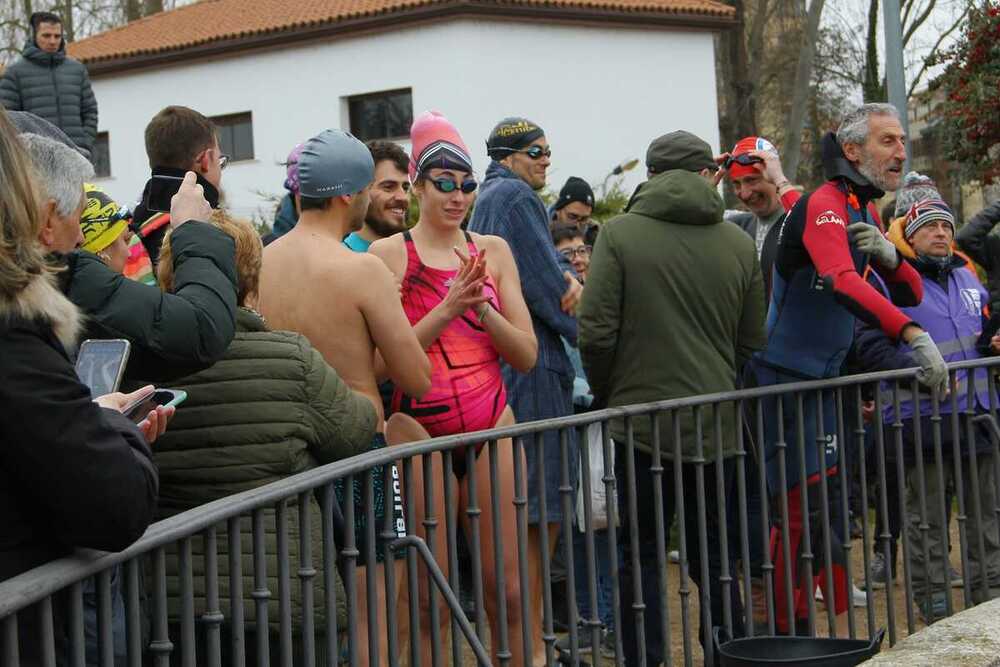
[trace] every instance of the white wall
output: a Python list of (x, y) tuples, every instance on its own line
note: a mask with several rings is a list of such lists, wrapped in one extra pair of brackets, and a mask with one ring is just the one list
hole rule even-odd
[[(246, 216), (266, 204), (253, 191), (283, 193), (284, 168), (279, 165), (293, 145), (328, 127), (340, 126), (342, 97), (411, 86), (415, 115), (427, 109), (439, 109), (459, 128), (482, 176), (488, 163), (483, 142), (496, 121), (508, 115), (523, 115), (543, 126), (553, 150), (549, 186), (557, 191), (569, 176), (581, 176), (596, 186), (618, 162), (634, 157), (642, 159), (650, 140), (665, 132), (686, 128), (718, 148), (718, 136), (713, 38), (709, 32), (623, 29), (462, 19), (325, 42), (95, 78), (93, 85), (100, 109), (99, 131), (110, 131), (111, 177), (99, 182), (119, 201), (135, 202), (149, 173), (142, 136), (146, 123), (161, 108), (172, 103), (189, 106), (209, 116), (252, 111), (256, 160), (231, 164), (224, 174), (223, 187), (235, 212)], [(627, 175), (627, 190), (644, 179), (644, 162)]]

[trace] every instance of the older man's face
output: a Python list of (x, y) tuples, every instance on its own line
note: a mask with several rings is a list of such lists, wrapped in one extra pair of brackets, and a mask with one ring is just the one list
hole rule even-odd
[(848, 144), (844, 146), (845, 155), (854, 163), (859, 172), (878, 188), (887, 192), (897, 190), (902, 176), (904, 163), (906, 159), (906, 136), (899, 120), (891, 115), (878, 114), (868, 117), (869, 131), (867, 140), (864, 145)]
[(44, 203), (43, 210), (45, 218), (40, 237), (42, 243), (48, 251), (66, 254), (80, 246), (84, 241), (80, 220), (86, 203), (86, 199), (81, 189), (81, 199), (79, 205), (69, 215), (63, 216), (58, 211), (55, 200), (50, 199)]

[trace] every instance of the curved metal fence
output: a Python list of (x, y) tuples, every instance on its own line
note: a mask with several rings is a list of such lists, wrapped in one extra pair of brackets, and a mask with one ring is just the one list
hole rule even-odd
[[(245, 665), (469, 664), (578, 663), (587, 644), (593, 662), (651, 664), (717, 664), (712, 628), (721, 626), (724, 636), (770, 635), (784, 633), (871, 639), (884, 626), (891, 644), (936, 619), (990, 598), (1000, 584), (999, 504), (1000, 434), (996, 426), (996, 374), (1000, 359), (952, 364), (952, 392), (944, 398), (921, 393), (913, 370), (844, 377), (663, 401), (391, 447), (333, 463), (184, 512), (152, 525), (141, 539), (121, 553), (80, 551), (0, 583), (0, 657), (3, 665)], [(529, 487), (528, 452), (544, 447), (546, 433), (558, 433), (561, 524), (539, 531), (528, 524), (528, 495), (545, 493)], [(785, 477), (805, 479), (809, 448), (837, 458), (830, 475), (820, 474), (815, 493), (795, 493)], [(405, 532), (389, 511), (376, 518), (379, 475), (386, 488), (401, 488)], [(845, 614), (832, 614), (840, 575), (853, 593)], [(929, 422), (901, 409), (915, 398), (931, 406)], [(595, 528), (594, 499), (604, 487), (606, 527)], [(876, 552), (888, 566), (884, 591), (872, 577)], [(451, 471), (463, 459), (465, 475), (437, 485), (436, 470)], [(597, 609), (610, 591), (613, 621), (602, 625)], [(589, 601), (587, 618), (577, 618), (578, 590)], [(988, 387), (989, 405), (976, 407), (976, 392)], [(851, 540), (851, 505), (862, 536)], [(604, 625), (616, 629), (600, 654)], [(337, 534), (335, 523), (362, 528)], [(299, 526), (296, 545), (290, 545), (290, 526)], [(504, 535), (501, 516), (516, 530)]]

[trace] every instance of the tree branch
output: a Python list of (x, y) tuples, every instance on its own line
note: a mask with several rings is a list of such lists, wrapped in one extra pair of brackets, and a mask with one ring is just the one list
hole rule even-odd
[(918, 16), (906, 30), (903, 36), (902, 44), (904, 49), (918, 28), (925, 22), (932, 12), (938, 0), (930, 0), (924, 12)]
[(966, 5), (964, 10), (958, 18), (946, 31), (941, 34), (924, 59), (922, 66), (911, 84), (907, 93), (907, 98), (913, 95), (922, 78), (929, 68), (931, 59), (937, 52), (944, 40), (961, 25), (968, 16), (970, 5)]
[(916, 0), (906, 0), (903, 6), (903, 12), (901, 21), (901, 25), (905, 25), (908, 23), (910, 15)]

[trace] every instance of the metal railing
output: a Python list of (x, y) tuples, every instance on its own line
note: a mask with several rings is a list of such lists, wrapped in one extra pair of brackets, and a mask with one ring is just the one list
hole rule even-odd
[[(112, 580), (119, 568), (123, 579), (125, 656), (127, 665), (337, 665), (338, 661), (421, 665), (429, 654), (431, 664), (514, 664), (544, 657), (547, 665), (581, 660), (574, 578), (582, 565), (591, 612), (582, 623), (597, 656), (602, 624), (598, 617), (598, 557), (609, 562), (616, 637), (613, 661), (623, 665), (626, 651), (637, 651), (638, 664), (716, 664), (711, 626), (722, 626), (729, 636), (777, 633), (781, 614), (793, 620), (785, 632), (874, 638), (879, 626), (887, 626), (890, 645), (921, 627), (921, 602), (932, 601), (923, 616), (948, 615), (988, 598), (1000, 579), (1000, 547), (997, 543), (1000, 449), (994, 391), (985, 410), (972, 408), (978, 377), (966, 369), (984, 368), (993, 387), (1000, 359), (952, 364), (952, 387), (968, 389), (966, 410), (956, 392), (933, 400), (929, 443), (917, 416), (900, 420), (901, 395), (918, 395), (914, 369), (749, 389), (597, 411), (559, 419), (396, 446), (333, 463), (193, 509), (152, 525), (141, 539), (120, 553), (81, 551), (0, 583), (0, 658), (3, 664), (86, 665), (89, 641), (101, 665), (115, 665)], [(562, 520), (556, 533), (528, 528), (527, 494), (537, 493), (545, 516), (545, 494), (527, 484), (526, 450), (543, 447), (543, 433), (559, 432)], [(589, 464), (589, 426), (599, 424), (607, 514), (607, 554), (596, 551), (591, 476), (582, 473), (583, 529), (574, 526), (575, 492), (571, 467)], [(789, 495), (785, 457), (794, 458), (804, 479), (807, 448), (826, 446), (834, 434), (838, 443), (836, 473), (819, 476), (817, 512), (809, 493)], [(849, 606), (845, 629), (813, 596), (814, 573), (829, 596), (836, 595), (837, 534), (843, 536), (847, 588), (863, 582), (865, 593), (861, 622)], [(393, 462), (401, 469), (407, 536), (399, 537), (387, 511), (376, 534), (374, 469), (383, 466), (386, 485)], [(778, 493), (770, 496), (762, 447), (774, 409), (794, 412), (794, 432), (777, 431)], [(902, 550), (902, 583), (874, 592), (870, 565), (876, 545), (889, 563), (894, 536)], [(482, 442), (484, 465), (468, 464), (463, 481), (434, 488), (433, 466), (450, 472), (458, 456), (472, 463)], [(773, 525), (788, 526), (797, 506), (802, 524), (799, 554), (783, 530), (772, 551), (784, 561), (779, 572), (768, 546)], [(96, 638), (85, 630), (84, 585), (96, 578)], [(338, 545), (333, 520), (340, 511), (348, 527), (363, 512), (366, 535), (361, 546), (350, 529)], [(849, 501), (860, 494), (862, 540), (849, 540)], [(555, 602), (566, 600), (568, 646), (557, 648)], [(553, 537), (561, 539), (566, 583), (552, 584)], [(963, 583), (956, 602), (951, 594), (949, 545), (955, 547)], [(338, 504), (334, 483), (341, 483), (348, 500), (359, 483), (365, 502)], [(793, 599), (793, 561), (808, 586), (805, 600)], [(485, 560), (500, 564), (516, 552), (516, 567), (495, 567), (491, 586), (484, 581)], [(670, 565), (670, 514), (677, 523), (678, 565)], [(298, 524), (298, 564), (289, 558), (289, 521)], [(512, 471), (513, 501), (504, 508), (497, 490)], [(500, 516), (515, 516), (514, 544), (505, 541)], [(574, 559), (573, 530), (583, 531), (585, 562)], [(319, 544), (307, 528), (318, 505), (322, 534)], [(824, 433), (823, 410), (833, 406), (835, 433)], [(347, 619), (338, 618), (338, 576), (343, 584)], [(385, 556), (384, 579), (359, 574), (377, 572), (376, 548)], [(648, 442), (639, 442), (634, 433), (641, 420), (649, 420)], [(265, 536), (275, 533), (277, 556), (269, 559)], [(490, 488), (490, 508), (476, 500), (484, 484)], [(890, 508), (902, 515), (896, 537), (890, 524)], [(727, 410), (736, 416), (733, 433), (723, 433)], [(896, 416), (886, 424), (882, 418), (889, 397)], [(460, 531), (468, 545), (468, 565), (463, 568)], [(414, 513), (416, 494), (423, 493), (423, 517)], [(424, 472), (421, 490), (412, 482), (417, 465)], [(867, 394), (874, 403), (874, 417), (866, 425)], [(545, 456), (538, 456), (539, 480), (545, 480)], [(682, 422), (693, 425), (694, 438), (683, 437)], [(293, 622), (293, 589), (302, 615)], [(405, 568), (392, 559), (396, 551), (405, 553)], [(949, 483), (958, 509), (950, 515)], [(540, 573), (529, 567), (536, 548)], [(249, 555), (243, 550), (249, 520)], [(382, 590), (386, 605), (372, 604)]]

